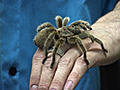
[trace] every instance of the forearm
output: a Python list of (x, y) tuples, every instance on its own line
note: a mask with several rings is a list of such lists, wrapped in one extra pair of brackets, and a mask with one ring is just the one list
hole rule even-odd
[(94, 34), (94, 35), (102, 40), (105, 45), (105, 48), (106, 46), (108, 50), (107, 59), (110, 60), (108, 63), (106, 59), (106, 63), (104, 62), (102, 63), (105, 63), (106, 64), (114, 62), (120, 58), (120, 1), (119, 1), (114, 10), (110, 12), (104, 16), (100, 18), (97, 22), (92, 25), (93, 31), (89, 32), (93, 34)]
[(111, 22), (115, 23), (113, 22), (120, 22), (120, 0), (116, 5), (114, 9), (110, 12), (102, 17), (97, 21), (98, 23), (103, 22), (107, 22), (107, 23)]

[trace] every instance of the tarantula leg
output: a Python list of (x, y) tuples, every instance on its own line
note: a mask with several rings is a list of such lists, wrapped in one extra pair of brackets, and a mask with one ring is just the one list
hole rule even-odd
[(56, 23), (58, 28), (62, 27), (62, 17), (60, 16), (56, 16), (55, 21), (56, 19)]
[(80, 20), (75, 22), (74, 22), (69, 26), (77, 26), (81, 25), (81, 27), (85, 30), (86, 30), (86, 26), (89, 30), (93, 30), (92, 29), (89, 23), (85, 21)]
[(83, 39), (88, 38), (90, 38), (93, 43), (95, 41), (102, 46), (100, 47), (104, 50), (102, 51), (108, 52), (105, 48), (101, 40), (100, 40), (96, 38), (88, 32), (87, 31), (83, 31), (83, 33), (82, 31), (80, 35), (79, 33), (79, 37)]
[(102, 46), (100, 47), (102, 48), (104, 52), (108, 53), (107, 48), (106, 50), (102, 42), (102, 41), (96, 38), (92, 35), (89, 35), (89, 38), (93, 41), (95, 41)]
[(74, 29), (72, 28), (68, 28), (68, 30), (76, 35), (81, 33), (81, 29), (80, 31), (79, 27), (75, 27)]
[[(81, 39), (85, 39), (89, 37), (90, 33), (89, 35), (88, 31), (83, 31), (79, 34), (78, 35)], [(95, 41), (89, 38), (93, 43)]]
[(67, 26), (69, 21), (70, 21), (70, 18), (69, 17), (65, 17), (62, 22), (62, 26)]
[(82, 42), (80, 38), (77, 38), (76, 40), (78, 48), (81, 49), (84, 54), (83, 56), (85, 61), (88, 66), (89, 64), (89, 63), (87, 59), (87, 54), (86, 56), (87, 49), (85, 47), (82, 43)]
[(50, 68), (53, 68), (55, 61), (55, 56), (57, 52), (57, 51), (60, 46), (61, 45), (66, 42), (65, 41), (63, 38), (60, 38), (60, 40), (59, 38), (55, 44), (54, 48), (53, 49), (53, 57), (52, 62)]
[(50, 34), (46, 40), (44, 44), (45, 57), (42, 62), (44, 64), (48, 57), (48, 49), (50, 46), (53, 40), (53, 38), (56, 33), (54, 30), (51, 34), (50, 32)]
[(86, 26), (87, 25), (81, 24), (78, 25), (74, 28), (78, 28), (81, 29), (81, 28), (86, 31), (88, 30)]
[(47, 22), (45, 23), (44, 23), (38, 26), (37, 29), (38, 32), (47, 27), (48, 28), (52, 29), (56, 29), (53, 25), (48, 22)]
[(88, 30), (86, 25), (82, 24), (78, 25), (84, 30)]
[(82, 24), (84, 24), (89, 30), (93, 30), (92, 29), (90, 25), (87, 21), (82, 21), (81, 19)]
[(84, 59), (87, 65), (89, 65), (89, 62), (87, 58), (86, 52), (84, 52)]
[(89, 61), (87, 59), (87, 55), (86, 54), (87, 50), (83, 43), (82, 44), (82, 40), (78, 37), (80, 36), (76, 36), (76, 40), (75, 40), (79, 49), (84, 53), (84, 59), (87, 65), (89, 65)]

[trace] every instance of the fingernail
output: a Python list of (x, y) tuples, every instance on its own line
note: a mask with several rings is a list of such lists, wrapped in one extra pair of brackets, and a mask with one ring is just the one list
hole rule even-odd
[(64, 90), (71, 90), (73, 87), (73, 82), (71, 81), (67, 81), (67, 84), (66, 82)]
[(37, 87), (37, 85), (33, 85), (31, 89), (32, 90), (37, 90), (38, 85)]
[(55, 88), (51, 88), (53, 89), (49, 89), (52, 90), (57, 90)]

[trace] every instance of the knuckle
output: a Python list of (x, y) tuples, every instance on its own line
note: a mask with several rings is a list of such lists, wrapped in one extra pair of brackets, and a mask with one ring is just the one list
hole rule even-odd
[(38, 58), (44, 58), (44, 56), (43, 52), (40, 52), (40, 50), (37, 50), (33, 57), (33, 58), (37, 59)]
[[(51, 54), (50, 58), (49, 56), (45, 62), (45, 65), (44, 66), (49, 69), (53, 61), (53, 56)], [(57, 64), (58, 66), (58, 62), (60, 58), (60, 57), (56, 55), (54, 63), (54, 67), (52, 68), (56, 68)]]
[(37, 57), (33, 57), (32, 63), (32, 67), (36, 67), (40, 65), (41, 62), (42, 64), (42, 59)]
[(61, 58), (59, 65), (62, 66), (68, 66), (70, 64), (71, 60), (70, 58), (63, 58), (62, 60)]
[(33, 85), (37, 85), (39, 82), (39, 77), (31, 76), (30, 81), (30, 87)]
[(39, 81), (39, 75), (31, 75), (30, 81), (33, 82)]
[(78, 64), (82, 67), (87, 67), (87, 65), (84, 59), (82, 58), (78, 58), (77, 60), (77, 64)]
[(38, 90), (48, 90), (50, 83), (48, 80), (49, 79), (43, 78), (41, 78), (39, 82), (38, 88), (40, 89)]
[(35, 69), (33, 68), (31, 76), (35, 77), (39, 77), (40, 73), (40, 70), (36, 68)]
[(39, 61), (44, 58), (44, 55), (40, 54), (42, 55), (34, 55), (33, 57), (33, 61)]
[(31, 73), (32, 76), (39, 76), (40, 74), (41, 68), (42, 70), (41, 63), (33, 63)]
[(72, 79), (76, 79), (75, 80), (79, 78), (79, 73), (73, 72), (70, 74), (70, 78)]
[(38, 86), (38, 90), (48, 90), (49, 86), (47, 85), (39, 84)]
[(63, 85), (62, 82), (59, 80), (55, 80), (54, 82), (53, 80), (51, 87), (50, 88), (56, 87), (59, 88), (61, 87), (62, 89)]
[(41, 61), (35, 61), (33, 60), (32, 64), (32, 68), (34, 68), (34, 69), (39, 66), (40, 66)]
[(48, 67), (50, 66), (52, 62), (52, 58), (47, 58), (46, 63), (45, 61), (45, 66)]

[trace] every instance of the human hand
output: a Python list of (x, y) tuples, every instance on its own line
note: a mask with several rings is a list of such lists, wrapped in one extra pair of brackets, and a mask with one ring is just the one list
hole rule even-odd
[[(89, 39), (83, 40), (83, 42), (87, 48), (88, 49), (87, 54), (87, 59), (88, 59), (90, 64), (87, 66), (85, 62), (82, 54), (77, 47), (74, 47), (68, 50), (62, 58), (59, 57), (61, 56), (56, 55), (56, 61), (54, 66), (52, 70), (50, 67), (51, 61), (52, 60), (51, 57), (47, 59), (45, 65), (42, 65), (42, 61), (44, 58), (44, 52), (39, 49), (38, 49), (33, 58), (32, 69), (30, 81), (30, 89), (33, 89), (31, 88), (34, 84), (35, 89), (32, 90), (46, 90), (50, 89), (55, 90), (52, 88), (55, 88), (57, 90), (63, 90), (61, 89), (68, 90), (73, 90), (79, 82), (87, 70), (91, 68), (96, 66), (107, 65), (112, 63), (118, 60), (119, 57), (120, 59), (120, 33), (119, 27), (120, 28), (119, 16), (116, 15), (119, 15), (119, 11), (115, 10), (117, 11), (115, 11), (109, 15), (107, 15), (107, 18), (104, 17), (97, 22), (92, 26), (93, 30), (89, 32), (102, 41), (105, 47), (108, 51), (105, 56), (105, 54), (102, 50), (99, 44), (95, 43), (96, 42), (92, 43), (91, 42)], [(50, 54), (49, 54), (50, 56), (52, 55)], [(67, 89), (64, 88), (66, 87)], [(68, 81), (68, 85), (67, 83)], [(39, 87), (36, 87), (37, 86)]]
[[(86, 46), (88, 50), (87, 53), (87, 59), (89, 60), (90, 64), (87, 66), (84, 60), (83, 56), (77, 47), (74, 47), (68, 50), (65, 55), (61, 58), (57, 54), (56, 58), (56, 62), (53, 69), (50, 69), (51, 59), (52, 61), (51, 57), (49, 58), (45, 64), (46, 65), (42, 65), (42, 63), (41, 63), (44, 58), (44, 52), (39, 49), (38, 49), (33, 58), (32, 73), (31, 72), (30, 89), (32, 85), (38, 85), (38, 90), (46, 90), (54, 88), (58, 90), (62, 90), (63, 88), (66, 90), (65, 88), (64, 86), (66, 86), (68, 88), (67, 90), (71, 90), (74, 89), (81, 79), (83, 75), (84, 75), (86, 71), (92, 67), (97, 66), (110, 64), (114, 62), (119, 58), (118, 55), (120, 51), (120, 47), (118, 41), (113, 41), (116, 40), (116, 37), (112, 37), (112, 40), (110, 35), (107, 34), (113, 30), (109, 31), (109, 32), (102, 29), (102, 27), (95, 27), (97, 26), (101, 26), (106, 24), (100, 23), (100, 25), (96, 25), (96, 24), (92, 26), (94, 30), (89, 32), (93, 35), (94, 35), (102, 41), (103, 41), (105, 47), (108, 51), (109, 53), (105, 55), (102, 50), (99, 44), (97, 43), (90, 43), (92, 42), (88, 39), (84, 40), (83, 43), (85, 43)], [(113, 42), (114, 42), (116, 46), (115, 48)], [(68, 82), (70, 84), (65, 84)], [(104, 28), (105, 30), (105, 27)], [(70, 88), (71, 86), (71, 89)]]

